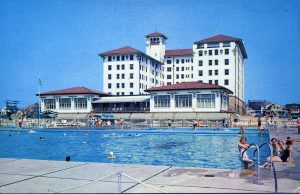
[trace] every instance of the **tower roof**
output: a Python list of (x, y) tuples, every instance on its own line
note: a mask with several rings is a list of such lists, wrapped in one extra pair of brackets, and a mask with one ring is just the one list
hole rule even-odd
[(244, 59), (247, 59), (248, 58), (247, 55), (242, 39), (228, 36), (224, 35), (218, 35), (205, 39), (194, 42), (195, 44), (204, 43), (209, 43), (226, 42), (237, 42), (242, 52)]
[(155, 33), (151, 33), (145, 36), (146, 38), (158, 36), (160, 37), (164, 37), (166, 40), (167, 38), (164, 34), (157, 32), (153, 32)]

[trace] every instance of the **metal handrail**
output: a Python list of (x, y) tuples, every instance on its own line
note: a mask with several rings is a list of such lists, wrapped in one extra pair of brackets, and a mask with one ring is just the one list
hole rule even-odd
[[(271, 169), (271, 172), (273, 167), (274, 182), (275, 186), (275, 190), (276, 194), (278, 192), (278, 188), (277, 177), (275, 168), (274, 163), (272, 160), (273, 153), (273, 149), (272, 146), (268, 143), (264, 143), (260, 145), (259, 148), (263, 147), (264, 145), (268, 145), (270, 152), (270, 161), (269, 161), (271, 165), (270, 171)], [(253, 154), (254, 157), (256, 151), (256, 149)]]
[[(259, 148), (259, 149), (265, 145), (268, 145), (270, 152), (270, 163), (274, 162), (272, 160), (273, 153), (273, 149), (272, 146), (268, 143), (264, 143), (260, 145)], [(256, 149), (253, 153), (253, 158), (255, 154), (257, 150)]]

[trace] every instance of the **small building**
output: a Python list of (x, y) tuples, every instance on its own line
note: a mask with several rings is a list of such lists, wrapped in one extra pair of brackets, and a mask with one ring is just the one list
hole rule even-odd
[[(93, 111), (92, 107), (92, 103), (93, 101), (98, 99), (102, 96), (109, 96), (109, 94), (104, 93), (84, 87), (74, 87), (72, 88), (64, 89), (60, 90), (45, 92), (44, 92), (40, 94), (41, 102), (41, 112), (49, 111), (53, 111), (59, 113), (57, 114), (84, 114), (85, 115), (90, 112)], [(35, 95), (39, 96), (39, 94)], [(69, 116), (72, 117), (71, 115)]]
[(200, 82), (196, 81), (197, 82), (184, 82), (176, 84), (150, 88), (145, 91), (150, 93), (150, 112), (224, 112), (228, 111), (228, 103), (229, 94), (232, 94), (232, 91), (222, 86)]

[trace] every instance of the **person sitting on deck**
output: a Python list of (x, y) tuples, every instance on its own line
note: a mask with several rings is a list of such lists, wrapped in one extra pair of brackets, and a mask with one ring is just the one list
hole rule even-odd
[[(244, 165), (244, 169), (253, 169), (254, 165), (254, 161), (249, 158), (246, 151), (249, 147), (249, 146), (250, 145), (246, 144), (247, 138), (244, 136), (240, 138), (240, 144), (239, 142), (238, 147), (240, 154), (241, 161), (242, 161)], [(253, 148), (252, 145), (251, 148)], [(255, 146), (254, 147), (255, 149)]]
[(279, 143), (277, 139), (276, 138), (272, 138), (271, 140), (273, 151), (273, 156), (279, 156), (280, 151), (280, 147), (278, 143)]
[(282, 154), (279, 158), (279, 156), (272, 156), (272, 158), (270, 156), (267, 158), (267, 162), (263, 165), (259, 167), (270, 167), (270, 160), (272, 159), (272, 162), (289, 162), (289, 163), (293, 162), (292, 157), (292, 141), (288, 140), (286, 142), (286, 148), (283, 144), (283, 141), (279, 141), (279, 144), (282, 150)]

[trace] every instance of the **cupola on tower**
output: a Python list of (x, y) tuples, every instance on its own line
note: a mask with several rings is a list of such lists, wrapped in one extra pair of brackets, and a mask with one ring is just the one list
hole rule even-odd
[(161, 62), (164, 62), (165, 48), (165, 42), (167, 38), (166, 36), (161, 33), (157, 32), (156, 32), (154, 33), (153, 33), (146, 35), (147, 40), (146, 43), (146, 54), (152, 57)]

